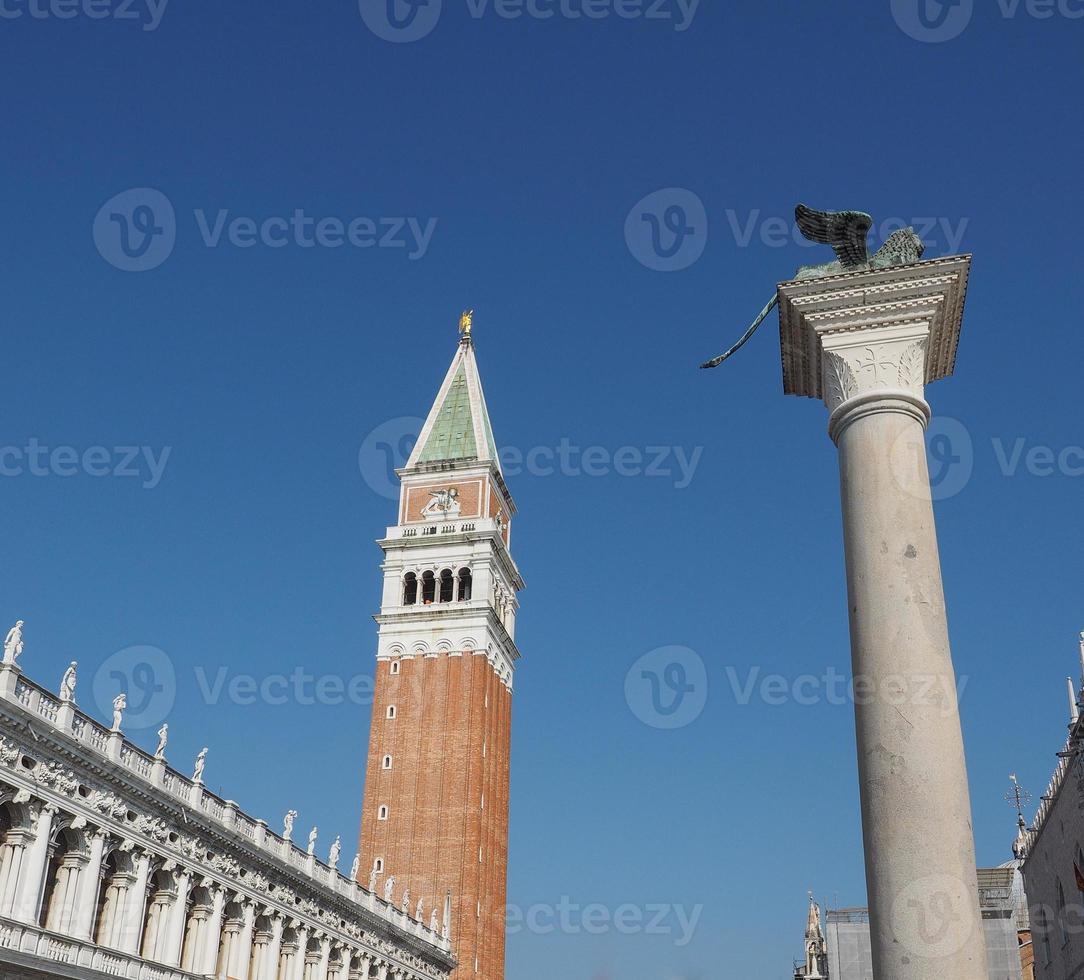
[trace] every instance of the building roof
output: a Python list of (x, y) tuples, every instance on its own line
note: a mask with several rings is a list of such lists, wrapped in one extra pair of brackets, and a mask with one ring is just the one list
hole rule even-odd
[(406, 468), (444, 463), (489, 462), (500, 472), (500, 461), (485, 399), (471, 337), (467, 335), (462, 338)]

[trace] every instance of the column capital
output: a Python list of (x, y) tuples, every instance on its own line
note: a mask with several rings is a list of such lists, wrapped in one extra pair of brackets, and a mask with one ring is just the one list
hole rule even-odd
[(832, 413), (850, 400), (880, 396), (912, 405), (915, 415), (929, 414), (923, 402), (924, 385), (953, 374), (972, 257), (964, 255), (905, 265), (787, 282), (779, 285), (780, 319), (784, 387), (785, 393), (823, 399)]

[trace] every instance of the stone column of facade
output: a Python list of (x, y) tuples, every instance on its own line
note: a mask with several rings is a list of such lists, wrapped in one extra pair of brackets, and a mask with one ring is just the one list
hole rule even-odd
[(50, 840), (57, 808), (49, 804), (37, 804), (34, 808), (34, 837), (26, 852), (21, 874), (17, 884), (14, 917), (23, 922), (37, 924), (44, 889), (49, 857)]
[(74, 937), (86, 941), (90, 941), (97, 911), (101, 885), (103, 855), (108, 834), (100, 830), (90, 835), (90, 851), (89, 860), (81, 879), (76, 911), (71, 932)]
[(174, 884), (170, 883), (157, 889), (152, 899), (148, 913), (142, 948), (142, 958), (157, 962), (164, 962), (167, 941), (170, 913), (174, 903), (176, 893), (174, 889)]
[(215, 886), (210, 886), (212, 891), (212, 908), (206, 938), (201, 950), (201, 957), (194, 972), (204, 976), (213, 976), (216, 970), (222, 935), (222, 927), (224, 910), (227, 896), (223, 888)]
[(282, 938), (285, 922), (281, 915), (274, 914), (271, 918), (271, 932), (266, 946), (260, 958), (258, 969), (253, 980), (278, 980), (282, 943)]
[(90, 863), (90, 855), (70, 850), (61, 860), (56, 872), (56, 879), (46, 913), (45, 928), (50, 931), (72, 936), (74, 929), (74, 921), (78, 913), (81, 883), (85, 876)]
[(179, 966), (184, 932), (187, 920), (187, 910), (192, 874), (186, 870), (174, 871), (176, 882), (176, 894), (169, 912), (165, 946), (161, 962), (169, 966)]
[(931, 411), (924, 399), (924, 384), (949, 375), (953, 369), (970, 263), (967, 256), (781, 284), (779, 289), (785, 389), (790, 393), (823, 397), (831, 411), (829, 431), (839, 450), (856, 712), (856, 725), (874, 973), (879, 980), (987, 980), (986, 959), (978, 901), (970, 805), (924, 438)]
[(283, 980), (304, 980), (304, 974), (307, 957), (307, 949), (310, 931), (308, 927), (300, 924), (297, 928), (297, 939), (298, 945), (297, 952), (292, 961), (290, 972), (285, 976)]
[(198, 973), (205, 957), (205, 951), (210, 942), (210, 922), (213, 912), (213, 898), (211, 902), (195, 901), (189, 915), (182, 947), (181, 968), (184, 972)]
[(256, 914), (256, 907), (250, 902), (246, 902), (243, 908), (242, 928), (236, 944), (235, 954), (230, 973), (231, 980), (249, 980), (249, 972), (251, 961), (252, 946)]
[(149, 882), (152, 857), (148, 852), (139, 852), (134, 856), (135, 866), (135, 879), (129, 890), (124, 907), (124, 923), (120, 938), (122, 951), (135, 956), (139, 951), (144, 931), (144, 917), (147, 906), (147, 893)]
[[(122, 951), (128, 938), (127, 931), (129, 900), (129, 893), (136, 880), (136, 873), (127, 859), (117, 867), (107, 884), (97, 938), (98, 944)], [(126, 847), (131, 851), (130, 843), (121, 846)]]
[(18, 895), (18, 888), (27, 852), (34, 839), (34, 831), (29, 828), (16, 827), (9, 830), (5, 837), (0, 854), (0, 916), (12, 918)]

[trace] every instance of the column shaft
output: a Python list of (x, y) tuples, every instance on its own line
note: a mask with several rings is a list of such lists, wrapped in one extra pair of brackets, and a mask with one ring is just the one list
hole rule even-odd
[(984, 942), (978, 903), (969, 793), (924, 441), (924, 421), (913, 405), (892, 396), (850, 410), (837, 410), (834, 429), (839, 449), (856, 711), (856, 730), (875, 976), (880, 980), (975, 980), (986, 975)]

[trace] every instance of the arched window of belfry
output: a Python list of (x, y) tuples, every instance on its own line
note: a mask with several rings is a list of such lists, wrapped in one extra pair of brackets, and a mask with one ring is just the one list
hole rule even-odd
[(458, 601), (470, 601), (472, 593), (472, 574), (469, 568), (462, 568), (459, 573), (458, 580)]
[(404, 581), (403, 604), (408, 606), (417, 604), (418, 596), (418, 581), (416, 573), (410, 572), (405, 577)]
[(449, 569), (443, 569), (440, 574), (440, 602), (452, 602), (454, 598), (454, 580), (452, 571)]
[(436, 595), (436, 580), (433, 571), (427, 571), (423, 574), (422, 581), (422, 602), (426, 605), (431, 604), (435, 601)]

